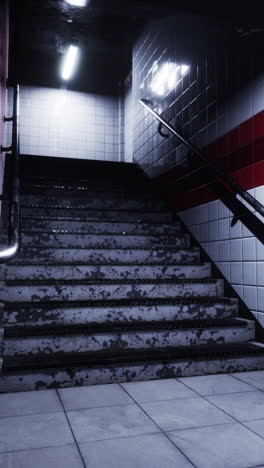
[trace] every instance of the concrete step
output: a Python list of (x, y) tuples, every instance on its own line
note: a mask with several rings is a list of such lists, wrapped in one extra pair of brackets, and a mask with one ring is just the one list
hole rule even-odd
[(220, 297), (224, 295), (224, 280), (218, 279), (190, 280), (130, 280), (128, 279), (120, 281), (116, 280), (112, 281), (108, 280), (98, 281), (94, 280), (76, 281), (50, 281), (46, 280), (40, 281), (12, 281), (6, 282), (6, 285), (0, 289), (0, 301), (4, 302), (69, 301), (106, 300), (108, 299), (113, 300), (129, 298), (160, 298), (191, 297)]
[(165, 264), (169, 265), (178, 264), (196, 264), (200, 262), (200, 248), (186, 249), (173, 249), (169, 248), (165, 249), (163, 245), (162, 249), (132, 249), (114, 249), (64, 248), (58, 248), (54, 249), (50, 248), (22, 248), (16, 258), (9, 263), (9, 265), (14, 264), (18, 265), (35, 264), (39, 265), (56, 264), (71, 264), (75, 265), (88, 264), (116, 264), (114, 265), (123, 264)]
[(112, 221), (108, 220), (88, 220), (84, 217), (80, 218), (72, 217), (46, 217), (29, 216), (25, 217), (22, 217), (22, 230), (36, 230), (44, 232), (49, 232), (53, 230), (60, 231), (80, 232), (85, 231), (85, 233), (116, 234), (145, 235), (160, 235), (171, 236), (176, 235), (181, 232), (181, 226), (179, 222), (168, 224), (134, 222), (130, 220), (119, 222), (116, 219)]
[(188, 248), (190, 245), (190, 238), (188, 234), (175, 236), (156, 236), (138, 235), (138, 236), (126, 234), (92, 234), (83, 232), (78, 234), (66, 232), (57, 232), (59, 233), (36, 231), (38, 232), (26, 231), (24, 229), (22, 236), (22, 246), (34, 246), (59, 247), (69, 246), (74, 247), (82, 247), (84, 246), (92, 248), (129, 248), (132, 246), (137, 248), (139, 247), (146, 248), (167, 246), (167, 247), (171, 246), (172, 248), (179, 247)]
[(144, 266), (127, 265), (105, 265), (95, 266), (85, 265), (81, 265), (77, 267), (72, 265), (59, 265), (55, 266), (43, 265), (21, 265), (18, 269), (16, 265), (0, 265), (0, 273), (1, 277), (8, 281), (17, 280), (70, 280), (108, 280), (137, 279), (200, 279), (209, 278), (211, 275), (211, 263), (197, 265), (157, 266), (148, 265)]
[(133, 301), (126, 301), (126, 303), (114, 302), (109, 305), (107, 301), (99, 305), (71, 304), (67, 303), (63, 304), (52, 305), (48, 303), (42, 303), (14, 304), (3, 310), (0, 325), (2, 323), (6, 330), (10, 328), (31, 326), (36, 328), (40, 328), (44, 326), (70, 326), (87, 325), (95, 323), (102, 324), (135, 323), (159, 321), (190, 320), (223, 319), (238, 317), (238, 300), (229, 298), (214, 298), (198, 299), (194, 298), (169, 301), (165, 304), (159, 301), (142, 300), (140, 304)]
[(80, 208), (84, 210), (94, 209), (101, 210), (111, 210), (115, 209), (122, 210), (149, 211), (154, 211), (158, 212), (166, 210), (166, 203), (162, 200), (135, 196), (130, 198), (126, 198), (123, 193), (119, 194), (108, 192), (97, 193), (95, 197), (95, 192), (87, 193), (86, 190), (82, 197), (79, 193), (75, 198), (71, 192), (68, 198), (65, 193), (60, 196), (53, 196), (48, 193), (44, 197), (38, 194), (33, 195), (27, 194), (21, 196), (21, 202), (23, 206), (30, 206), (35, 204), (40, 205), (44, 203), (48, 205), (58, 205), (67, 209), (75, 209)]
[(115, 383), (192, 376), (260, 370), (264, 370), (264, 351), (263, 344), (252, 341), (247, 343), (199, 347), (194, 346), (186, 352), (181, 349), (160, 349), (142, 352), (142, 350), (127, 353), (123, 351), (117, 355), (108, 359), (95, 353), (93, 359), (84, 353), (82, 360), (78, 354), (78, 359), (64, 355), (64, 365), (55, 358), (49, 357), (49, 367), (43, 360), (31, 358), (27, 363), (25, 357), (6, 359), (3, 374), (0, 378), (0, 392), (14, 392), (89, 385)]
[(72, 208), (66, 208), (58, 204), (56, 205), (49, 205), (46, 203), (41, 205), (33, 204), (30, 206), (22, 206), (21, 212), (23, 217), (31, 216), (36, 217), (65, 217), (69, 216), (74, 218), (83, 217), (88, 221), (90, 220), (114, 220), (125, 221), (130, 220), (136, 222), (148, 222), (169, 223), (173, 221), (173, 217), (170, 212), (160, 211), (144, 211), (122, 210), (118, 210), (118, 206), (113, 210), (109, 210), (87, 209), (82, 207)]
[(59, 331), (51, 330), (53, 334), (51, 335), (44, 333), (34, 336), (34, 329), (31, 330), (31, 335), (27, 336), (9, 337), (5, 337), (3, 345), (3, 356), (6, 357), (36, 354), (43, 355), (66, 353), (75, 353), (98, 352), (105, 351), (116, 352), (124, 350), (148, 349), (170, 347), (177, 347), (200, 346), (210, 344), (215, 344), (240, 343), (253, 340), (255, 335), (255, 325), (254, 321), (238, 319), (222, 321), (222, 319), (219, 324), (215, 321), (207, 322), (201, 322), (192, 324), (189, 320), (188, 328), (178, 328), (175, 323), (170, 323), (170, 326), (156, 322), (155, 327), (150, 322), (144, 330), (142, 324), (120, 325), (115, 325), (115, 331), (111, 331), (112, 325), (106, 329), (104, 325), (102, 325), (93, 331), (84, 330), (77, 332), (73, 329), (69, 330), (74, 333), (69, 334), (68, 329)]

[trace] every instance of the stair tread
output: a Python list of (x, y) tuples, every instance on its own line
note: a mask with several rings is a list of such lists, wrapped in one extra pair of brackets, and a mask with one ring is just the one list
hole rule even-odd
[(159, 348), (148, 350), (144, 349), (134, 350), (124, 350), (116, 352), (103, 351), (79, 353), (61, 353), (51, 354), (46, 357), (42, 355), (5, 357), (4, 362), (4, 372), (17, 370), (22, 373), (23, 370), (44, 369), (60, 367), (61, 371), (65, 367), (69, 371), (71, 366), (94, 366), (98, 367), (105, 364), (110, 365), (129, 363), (156, 361), (161, 361), (165, 362), (174, 361), (181, 361), (185, 359), (192, 360), (210, 360), (220, 358), (226, 359), (229, 357), (255, 355), (264, 355), (264, 347), (259, 346), (250, 342), (245, 343), (241, 343), (217, 345), (204, 345), (182, 348)]
[[(80, 246), (82, 247), (77, 246), (73, 246), (69, 249), (73, 250), (77, 250), (81, 248), (83, 249), (95, 251), (98, 250), (115, 251), (124, 250), (129, 251), (133, 250), (154, 251), (160, 252), (161, 251), (181, 251), (196, 252), (201, 250), (197, 247), (188, 248), (183, 246), (163, 246), (165, 245), (160, 246), (139, 246), (121, 247), (108, 247), (100, 246), (94, 247)], [(54, 247), (44, 246), (29, 246), (27, 247), (22, 247), (20, 252), (31, 250), (63, 250), (70, 248), (66, 246), (58, 246)]]
[[(183, 264), (179, 264), (179, 265), (176, 263), (172, 265), (168, 265), (168, 268), (186, 268), (193, 268), (206, 266), (211, 264), (211, 262), (206, 261), (204, 262)], [(133, 264), (129, 263), (129, 264), (122, 263), (122, 264), (117, 263), (113, 263), (110, 265), (106, 263), (101, 263), (95, 267), (98, 269), (106, 267), (116, 267), (124, 269), (127, 267), (133, 267)], [(55, 265), (47, 264), (49, 265), (35, 264), (31, 265), (34, 268), (38, 268), (47, 267), (47, 269), (57, 267), (65, 268), (75, 266), (71, 263), (67, 263)], [(83, 263), (82, 262), (81, 267), (94, 267), (94, 265), (88, 262), (87, 263)], [(14, 262), (14, 261), (8, 265), (8, 270), (9, 268), (13, 268), (16, 266)], [(153, 268), (160, 265), (157, 262), (156, 264), (148, 265), (146, 266)], [(21, 265), (18, 266), (21, 268), (25, 267), (23, 266), (28, 266), (28, 263)], [(136, 264), (137, 267), (143, 267), (146, 265), (142, 264), (140, 265)]]
[(239, 318), (235, 319), (228, 319), (187, 320), (161, 321), (144, 322), (144, 321), (128, 323), (112, 322), (82, 324), (67, 326), (57, 325), (47, 326), (43, 325), (38, 327), (25, 325), (20, 325), (8, 328), (5, 329), (5, 337), (22, 337), (64, 335), (87, 335), (97, 333), (116, 333), (148, 331), (162, 331), (177, 330), (182, 331), (186, 330), (199, 329), (203, 330), (217, 328), (246, 328), (250, 322)]
[(6, 283), (7, 286), (18, 285), (58, 285), (90, 285), (102, 285), (100, 284), (110, 285), (125, 284), (123, 285), (136, 284), (176, 284), (182, 284), (186, 283), (190, 284), (201, 283), (208, 283), (213, 284), (217, 282), (221, 282), (224, 280), (217, 278), (179, 279), (178, 278), (174, 279), (169, 278), (167, 279), (135, 279), (130, 279), (98, 279), (64, 280), (66, 279), (58, 280), (51, 280), (47, 279), (41, 280), (42, 279), (32, 280), (7, 280)]
[(121, 262), (123, 263), (118, 263), (111, 261), (102, 263), (97, 261), (98, 262), (91, 262), (90, 261), (88, 265), (86, 260), (84, 263), (79, 262), (75, 263), (76, 262), (70, 263), (60, 263), (57, 261), (52, 262), (52, 261), (47, 262), (43, 265), (42, 263), (33, 263), (26, 258), (22, 265), (19, 262), (11, 261), (10, 266), (49, 266), (53, 267), (76, 266), (74, 267), (83, 266), (98, 266), (96, 267), (105, 266), (139, 266), (137, 267), (146, 266), (173, 266), (177, 267), (178, 266), (197, 266), (202, 265), (198, 263), (196, 264), (190, 264), (180, 263), (173, 262), (172, 264), (168, 264), (164, 261), (160, 261), (159, 263), (155, 262), (146, 262), (142, 263), (138, 262), (131, 263)]
[(65, 181), (58, 182), (54, 180), (49, 183), (40, 183), (43, 181), (27, 181), (29, 182), (22, 181), (21, 186), (22, 194), (26, 194), (30, 191), (31, 194), (43, 190), (49, 190), (49, 193), (61, 191), (77, 192), (78, 196), (82, 193), (89, 193), (98, 195), (106, 192), (115, 196), (120, 194), (125, 195), (126, 198), (139, 198), (143, 197), (147, 199), (155, 200), (159, 200), (161, 198), (154, 193), (149, 193), (149, 188), (146, 188), (145, 184), (137, 185), (137, 191), (134, 185), (128, 185), (119, 187), (114, 187), (110, 185), (104, 187), (97, 184), (92, 185), (91, 183), (83, 183), (81, 182), (76, 184)]
[[(151, 225), (155, 225), (167, 226), (171, 228), (175, 227), (175, 225), (167, 222), (157, 222), (153, 220), (149, 221), (142, 220), (142, 222), (138, 218), (132, 219), (128, 216), (128, 220), (123, 220), (117, 221), (116, 218), (110, 219), (112, 218), (98, 218), (73, 216), (56, 216), (34, 215), (24, 215), (21, 220), (43, 220), (56, 221), (87, 222), (95, 222), (100, 223), (104, 222), (121, 224), (124, 223), (136, 224)], [(176, 226), (177, 228), (177, 223)]]
[(84, 205), (70, 206), (72, 205), (50, 204), (45, 203), (41, 204), (36, 203), (26, 204), (22, 203), (20, 208), (25, 208), (56, 209), (80, 210), (102, 212), (115, 212), (136, 213), (140, 214), (151, 213), (166, 214), (171, 215), (170, 211), (167, 209), (151, 209), (143, 208), (145, 209), (124, 208), (116, 206), (115, 208), (102, 208), (88, 207)]
[[(115, 237), (117, 236), (124, 237), (128, 236), (133, 237), (142, 237), (162, 239), (168, 239), (172, 241), (176, 238), (182, 238), (187, 235), (183, 233), (177, 233), (168, 235), (164, 234), (160, 235), (156, 233), (150, 234), (138, 233), (120, 232), (115, 233), (109, 232), (101, 232), (95, 233), (92, 231), (86, 231), (74, 230), (66, 229), (68, 230), (56, 229), (51, 229), (50, 231), (46, 230), (44, 234), (71, 234), (92, 235), (97, 237), (104, 236), (110, 236)], [(44, 230), (36, 229), (29, 229), (25, 228), (27, 229), (22, 229), (22, 233), (37, 234), (42, 234)]]
[(39, 308), (52, 309), (56, 308), (71, 307), (69, 308), (78, 307), (112, 307), (135, 306), (146, 305), (144, 306), (166, 305), (189, 304), (194, 303), (198, 304), (233, 303), (238, 303), (238, 299), (221, 296), (222, 297), (214, 296), (205, 296), (199, 297), (195, 296), (189, 297), (180, 297), (164, 298), (165, 299), (144, 298), (127, 298), (115, 300), (105, 300), (73, 301), (69, 302), (61, 301), (62, 302), (54, 301), (50, 302), (40, 301), (36, 303), (22, 301), (20, 302), (5, 302), (5, 308), (9, 310), (15, 310), (16, 308), (29, 307), (34, 309)]

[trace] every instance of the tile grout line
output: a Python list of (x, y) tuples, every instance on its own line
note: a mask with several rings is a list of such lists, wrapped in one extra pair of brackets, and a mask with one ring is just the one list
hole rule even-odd
[(50, 449), (55, 448), (53, 449), (60, 447), (73, 446), (73, 443), (69, 443), (65, 444), (55, 445), (50, 445), (46, 446), (29, 448), (18, 449), (12, 450), (0, 451), (0, 456), (6, 454), (24, 452), (31, 451), (35, 451), (45, 449)]
[(161, 431), (156, 431), (154, 432), (150, 432), (138, 434), (128, 435), (121, 435), (113, 437), (109, 437), (105, 438), (96, 439), (85, 441), (80, 442), (80, 445), (90, 444), (98, 442), (106, 441), (111, 440), (117, 440), (131, 438), (137, 437), (141, 437), (147, 435), (153, 435), (161, 433), (159, 432)]
[(166, 438), (191, 464), (194, 468), (197, 468), (195, 464), (189, 459), (187, 455), (185, 455), (183, 451), (179, 448), (176, 445), (169, 437), (166, 433), (153, 419), (142, 407), (129, 393), (122, 385), (122, 384), (119, 383), (118, 385), (125, 391), (134, 402), (144, 413), (157, 427), (159, 430)]
[[(175, 400), (177, 399), (184, 400), (192, 398), (196, 398), (201, 395), (198, 394), (196, 397), (196, 395), (185, 397), (179, 397), (171, 398), (160, 400), (151, 400), (143, 401), (140, 403), (153, 403), (158, 402)], [(236, 392), (230, 392), (213, 394), (203, 395), (206, 397), (216, 396), (227, 395), (231, 395), (235, 393), (248, 393), (253, 392), (257, 389), (253, 388), (251, 390), (247, 390)], [(189, 388), (192, 390), (190, 386)]]
[(32, 413), (16, 414), (4, 416), (0, 416), (0, 421), (4, 419), (14, 418), (19, 417), (17, 418), (24, 417), (33, 416), (37, 415), (54, 414), (63, 412), (63, 410), (57, 410), (55, 411), (49, 411)]
[[(199, 394), (198, 393), (197, 391), (193, 390), (193, 391), (207, 402), (210, 403), (216, 408), (221, 411), (225, 414), (230, 417), (236, 422), (241, 425), (245, 428), (252, 432), (258, 436), (262, 439), (264, 439), (264, 436), (262, 436), (256, 432), (252, 429), (248, 427), (243, 423), (247, 422), (251, 422), (249, 421), (245, 421), (243, 422), (238, 420), (238, 419), (231, 415), (221, 408), (220, 408), (215, 404), (209, 400), (205, 397)], [(187, 384), (184, 384), (186, 387), (191, 389), (192, 390)], [(251, 393), (249, 392), (239, 392), (242, 393)], [(263, 420), (264, 418), (260, 419), (257, 420)], [(223, 393), (222, 395), (224, 395)]]
[(82, 463), (84, 468), (86, 468), (86, 464), (84, 460), (84, 458), (81, 451), (76, 438), (72, 427), (66, 411), (63, 404), (61, 397), (58, 391), (58, 389), (56, 389), (56, 392), (57, 394), (63, 409), (63, 412), (65, 416), (69, 426), (71, 432), (78, 452), (80, 456), (81, 460)]
[[(258, 390), (262, 392), (264, 392), (264, 388), (262, 389), (259, 388), (254, 385), (255, 384), (250, 383), (250, 384), (247, 382), (243, 380), (236, 376), (237, 375), (232, 374), (231, 376), (238, 380), (240, 382), (246, 383), (248, 385), (253, 386), (251, 387), (255, 390)], [(258, 372), (262, 372), (264, 371), (260, 371)]]
[[(67, 409), (68, 412), (80, 410), (88, 410), (96, 408), (102, 408), (120, 406), (126, 406), (134, 404), (135, 403), (114, 403), (116, 404), (111, 404), (99, 406), (91, 407), (71, 408)], [(178, 399), (183, 400), (189, 399), (192, 398), (197, 398), (201, 395), (191, 395), (193, 396), (171, 398), (159, 400), (150, 400), (140, 402), (142, 403), (152, 403), (170, 401)], [(256, 388), (251, 388), (253, 389), (237, 392), (232, 392), (226, 393), (214, 394), (204, 395), (209, 397), (210, 396), (219, 395), (219, 396), (227, 394), (233, 395), (231, 394), (236, 393), (247, 393), (254, 392)], [(1, 421), (1, 417), (0, 415), (0, 419)], [(111, 384), (114, 385), (116, 384)], [(31, 413), (34, 414), (36, 413)]]

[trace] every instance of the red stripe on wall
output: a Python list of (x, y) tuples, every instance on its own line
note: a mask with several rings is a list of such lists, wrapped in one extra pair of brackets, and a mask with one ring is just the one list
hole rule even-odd
[[(241, 186), (247, 190), (264, 184), (264, 110), (249, 119), (207, 146), (203, 151), (211, 161), (216, 161), (216, 164), (235, 179)], [(188, 164), (183, 165), (179, 164), (155, 179), (156, 183), (164, 185), (171, 185), (171, 192), (173, 192), (172, 184), (175, 183), (176, 179), (184, 175), (186, 179), (185, 187), (188, 186), (188, 191), (184, 190), (179, 192), (179, 186), (175, 188), (175, 195), (171, 195), (173, 206), (179, 211), (203, 204), (217, 199), (210, 188), (199, 180), (199, 173), (191, 174), (192, 171), (199, 166), (196, 161), (190, 159)]]
[[(186, 192), (176, 196), (171, 195), (171, 204), (176, 211), (182, 211), (197, 206), (214, 201), (218, 199), (217, 195), (212, 191), (208, 185)], [(264, 185), (264, 161), (245, 168), (239, 170), (231, 174), (234, 179), (244, 188), (247, 190), (254, 188), (258, 186)]]
[(264, 111), (261, 111), (232, 130), (213, 142), (208, 145), (206, 149), (207, 155), (210, 159), (217, 159), (229, 154), (235, 153), (240, 150), (244, 147), (248, 147), (253, 143), (260, 138), (261, 140), (264, 136)]

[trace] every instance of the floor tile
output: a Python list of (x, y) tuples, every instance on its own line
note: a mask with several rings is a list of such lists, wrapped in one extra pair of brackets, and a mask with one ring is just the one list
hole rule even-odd
[(242, 380), (250, 385), (251, 384), (259, 389), (264, 390), (264, 371), (253, 371), (251, 372), (245, 372), (233, 373), (232, 375), (238, 379)]
[(172, 432), (168, 434), (173, 441), (194, 464), (198, 468), (246, 468), (255, 466), (263, 463), (264, 457), (264, 442), (259, 436), (254, 434), (238, 423), (234, 423), (194, 429)]
[(152, 434), (150, 435), (143, 435), (134, 437), (130, 437), (92, 442), (80, 444), (80, 448), (84, 457), (87, 468), (177, 468), (191, 468), (192, 466), (182, 454), (168, 440), (163, 434)]
[(73, 439), (65, 414), (61, 412), (59, 413), (51, 413), (31, 415), (17, 417), (1, 418), (0, 423), (0, 452), (29, 449), (38, 448), (51, 446), (64, 445), (73, 443)]
[(115, 384), (111, 384), (109, 385), (98, 385), (92, 386), (61, 389), (59, 391), (64, 407), (69, 410), (91, 408), (107, 406), (126, 404), (134, 403), (132, 399), (127, 394), (119, 385)]
[(249, 421), (244, 423), (247, 427), (251, 429), (255, 432), (259, 434), (260, 436), (264, 438), (264, 419), (259, 419), (261, 420)]
[(144, 402), (164, 400), (193, 397), (197, 395), (181, 383), (173, 379), (165, 379), (163, 380), (157, 380), (141, 382), (133, 382), (121, 384), (132, 397), (138, 402)]
[(179, 378), (179, 380), (201, 395), (210, 395), (226, 393), (232, 393), (237, 392), (250, 391), (254, 390), (253, 388), (244, 382), (239, 381), (233, 377), (229, 375), (223, 374), (219, 374), (215, 375), (209, 375), (190, 377)]
[(85, 442), (120, 437), (159, 432), (159, 430), (156, 426), (137, 405), (123, 405), (121, 406), (117, 406), (71, 411), (67, 412), (74, 433), (78, 442)]
[(231, 394), (210, 396), (206, 398), (217, 406), (222, 409), (230, 415), (240, 421), (247, 421), (264, 418), (264, 393), (257, 390), (257, 391), (238, 393)]
[(77, 449), (76, 445), (67, 445), (65, 446), (51, 447), (31, 450), (27, 450), (0, 454), (0, 468), (83, 468), (83, 464), (79, 453)]
[(143, 403), (142, 406), (147, 413), (163, 430), (168, 431), (172, 430), (196, 427), (232, 422), (234, 420), (200, 397), (195, 398), (181, 399), (147, 403)]
[(33, 414), (50, 412), (54, 412), (63, 411), (60, 401), (57, 394), (55, 390), (43, 390), (38, 391), (22, 392), (2, 394), (0, 396), (0, 417), (17, 416), (29, 414)]

